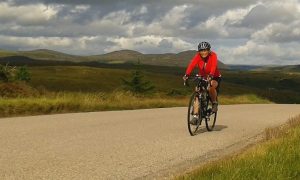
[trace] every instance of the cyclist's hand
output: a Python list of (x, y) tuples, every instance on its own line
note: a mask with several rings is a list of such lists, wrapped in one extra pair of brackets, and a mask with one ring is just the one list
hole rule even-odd
[(209, 83), (210, 82), (211, 82), (213, 78), (213, 76), (212, 75), (208, 75), (207, 79)]
[(213, 76), (211, 75), (210, 74), (207, 78), (209, 84), (208, 88), (212, 86), (211, 81), (213, 80)]
[(185, 81), (189, 78), (188, 75), (184, 75), (183, 78), (184, 82)]
[(183, 78), (184, 82), (184, 86), (189, 86), (187, 81), (188, 77), (188, 75), (184, 75)]

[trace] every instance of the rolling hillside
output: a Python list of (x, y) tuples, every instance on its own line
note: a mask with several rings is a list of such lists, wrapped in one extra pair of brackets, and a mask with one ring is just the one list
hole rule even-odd
[[(168, 66), (173, 66), (186, 67), (186, 66), (194, 56), (196, 52), (192, 50), (186, 51), (181, 52), (176, 54), (175, 53), (155, 54), (143, 54), (136, 51), (128, 50), (119, 50), (121, 51), (116, 51), (109, 53), (101, 55), (93, 56), (89, 57), (97, 61), (109, 63), (137, 63), (153, 65)], [(223, 62), (219, 62), (219, 67), (224, 69), (226, 66)]]
[(287, 65), (285, 66), (269, 67), (265, 67), (258, 70), (276, 71), (292, 72), (300, 72), (300, 65)]
[(63, 61), (72, 61), (77, 62), (81, 60), (83, 58), (80, 56), (76, 56), (63, 53), (55, 51), (44, 49), (36, 49), (38, 50), (28, 51), (12, 51), (0, 50), (0, 59), (5, 58), (13, 56), (30, 58), (30, 59), (43, 60)]
[[(78, 63), (87, 62), (95, 62), (111, 64), (120, 64), (129, 63), (134, 64), (138, 63), (146, 65), (165, 66), (169, 66), (186, 67), (197, 51), (186, 51), (175, 54), (176, 53), (154, 54), (143, 54), (139, 52), (130, 50), (123, 50), (111, 52), (106, 54), (90, 56), (79, 56), (71, 55), (55, 51), (44, 49), (38, 49), (40, 50), (26, 51), (10, 51), (0, 50), (0, 63), (11, 62), (21, 61), (22, 63), (26, 64), (26, 62), (36, 60), (44, 60), (43, 64), (44, 63), (48, 63), (51, 61), (55, 61), (80, 62)], [(219, 67), (222, 69), (227, 68), (225, 64), (219, 61)]]

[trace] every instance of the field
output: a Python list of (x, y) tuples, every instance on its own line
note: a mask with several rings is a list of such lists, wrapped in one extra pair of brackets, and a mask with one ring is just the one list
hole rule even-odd
[[(55, 67), (32, 67), (29, 69), (32, 74), (32, 80), (30, 84), (35, 87), (39, 86), (43, 86), (47, 89), (52, 91), (87, 92), (112, 92), (110, 91), (121, 89), (122, 82), (121, 78), (127, 79), (130, 78), (132, 70), (126, 69), (117, 69), (99, 68), (76, 66), (61, 66)], [(162, 74), (150, 72), (143, 70), (145, 79), (151, 81), (155, 85), (157, 92), (167, 92), (173, 88), (179, 88), (184, 91), (181, 80), (179, 76), (175, 76), (171, 74)]]
[[(73, 112), (80, 112), (125, 109), (153, 108), (182, 106), (187, 106), (188, 100), (194, 86), (184, 87), (181, 78), (185, 68), (127, 64), (119, 65), (98, 64), (94, 67), (88, 66), (35, 66), (27, 67), (32, 76), (29, 84), (33, 89), (27, 87), (23, 88), (26, 93), (18, 91), (13, 97), (2, 97), (1, 100), (0, 116), (4, 117), (9, 116)], [(300, 103), (300, 74), (294, 73), (278, 72), (274, 73), (270, 71), (226, 71), (222, 71), (223, 78), (219, 100), (221, 104), (258, 103)], [(125, 91), (121, 79), (130, 79), (134, 70), (140, 70), (143, 74), (144, 80), (150, 81), (156, 88), (151, 93), (141, 94), (135, 94)], [(15, 89), (14, 85), (5, 85), (0, 83), (0, 89), (4, 87), (8, 86), (8, 89)], [(2, 89), (1, 93), (6, 92)]]
[[(30, 72), (32, 72), (32, 78), (31, 85), (35, 87), (41, 86), (52, 91), (87, 92), (109, 92), (122, 89), (121, 78), (127, 79), (130, 78), (133, 69), (140, 69), (144, 74), (145, 79), (151, 82), (156, 87), (155, 91), (162, 94), (170, 94), (174, 93), (180, 95), (189, 95), (191, 88), (184, 87), (181, 77), (184, 72), (184, 68), (179, 68), (148, 66), (135, 66), (131, 67), (123, 66), (118, 66), (118, 69), (112, 68), (98, 68), (79, 66), (45, 66), (43, 67), (30, 67)], [(260, 97), (265, 98), (273, 102), (280, 103), (300, 103), (300, 74), (295, 73), (264, 71), (222, 71), (223, 77), (221, 88), (221, 95), (233, 96), (237, 95), (254, 94)]]

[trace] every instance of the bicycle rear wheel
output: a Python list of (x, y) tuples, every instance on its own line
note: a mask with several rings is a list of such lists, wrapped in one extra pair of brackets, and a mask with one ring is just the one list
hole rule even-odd
[[(187, 120), (188, 128), (190, 135), (192, 136), (196, 135), (196, 133), (198, 129), (201, 124), (202, 119), (201, 112), (201, 104), (199, 98), (198, 93), (194, 92), (191, 97), (190, 100), (188, 110)], [(194, 112), (196, 110), (199, 112)], [(196, 107), (197, 106), (199, 107)]]
[(206, 127), (208, 131), (212, 131), (215, 125), (217, 117), (217, 112), (212, 112), (212, 103), (210, 99), (208, 97), (207, 104), (206, 116), (205, 119)]

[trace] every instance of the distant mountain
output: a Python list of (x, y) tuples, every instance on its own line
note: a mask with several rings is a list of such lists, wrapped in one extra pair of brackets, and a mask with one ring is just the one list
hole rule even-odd
[(80, 61), (81, 56), (76, 56), (63, 53), (51, 50), (43, 49), (37, 49), (39, 50), (27, 51), (19, 51), (18, 53), (21, 55), (29, 57), (34, 59), (47, 60), (65, 61)]
[(27, 57), (32, 59), (41, 60), (45, 60), (62, 61), (72, 61), (76, 62), (81, 61), (82, 57), (80, 56), (76, 56), (63, 53), (55, 51), (44, 49), (36, 49), (38, 50), (28, 51), (12, 51), (0, 50), (0, 57), (19, 56)]
[(0, 57), (4, 57), (17, 55), (17, 52), (13, 51), (9, 51), (0, 49)]
[(228, 66), (227, 64), (227, 69), (230, 70), (237, 70), (246, 71), (257, 70), (263, 68), (264, 68), (264, 66), (250, 65), (235, 65), (229, 64)]
[(96, 61), (108, 63), (113, 63), (111, 64), (118, 63), (125, 63), (132, 62), (137, 63), (139, 59), (141, 59), (143, 56), (143, 54), (139, 52), (131, 50), (118, 50), (120, 51), (115, 51), (105, 54), (101, 55), (89, 56), (90, 59)]
[(257, 70), (261, 70), (264, 71), (262, 70), (275, 71), (281, 71), (296, 72), (300, 72), (300, 64), (298, 65), (292, 65), (278, 66), (268, 67), (264, 67)]
[[(151, 65), (170, 66), (186, 67), (191, 60), (195, 55), (197, 51), (188, 50), (190, 51), (185, 51), (175, 54), (176, 53), (155, 54), (143, 54), (139, 52), (130, 50), (122, 50), (120, 51), (116, 51), (102, 55), (92, 56), (93, 59), (100, 62), (113, 63), (138, 63)], [(222, 68), (226, 68), (225, 64), (219, 61), (219, 67)]]
[[(148, 65), (165, 66), (169, 66), (186, 67), (196, 53), (196, 51), (188, 50), (190, 51), (184, 51), (179, 53), (151, 54), (143, 54), (139, 52), (131, 50), (121, 50), (108, 53), (100, 55), (88, 56), (79, 56), (71, 55), (55, 51), (44, 49), (37, 49), (39, 50), (27, 51), (10, 51), (0, 50), (0, 58), (5, 61), (5, 57), (9, 57), (13, 56), (15, 58), (10, 58), (10, 60), (14, 59), (14, 61), (23, 57), (28, 57), (27, 62), (30, 58), (30, 60), (38, 60), (57, 61), (82, 62), (87, 62), (94, 61), (102, 63), (115, 64), (132, 63), (136, 64), (137, 63)], [(219, 61), (219, 68), (228, 68), (225, 64)], [(26, 58), (22, 61), (25, 62)]]

